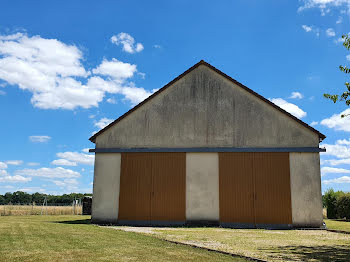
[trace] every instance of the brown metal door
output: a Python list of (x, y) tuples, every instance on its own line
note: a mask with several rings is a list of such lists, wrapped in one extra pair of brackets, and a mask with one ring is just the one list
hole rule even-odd
[(253, 153), (219, 153), (219, 190), (220, 222), (229, 223), (254, 224), (254, 208), (253, 195), (254, 191), (253, 178), (252, 159)]
[(259, 224), (292, 224), (289, 160), (289, 153), (219, 153), (219, 172), (220, 222), (226, 223)]
[(253, 165), (255, 186), (255, 218), (256, 224), (292, 224), (291, 203), (290, 178), (289, 159), (289, 153), (254, 153)]
[(151, 217), (151, 197), (150, 193), (152, 188), (152, 170), (151, 155), (148, 153), (121, 153), (121, 170), (120, 185), (119, 208), (118, 220), (137, 221), (150, 221)]
[(151, 216), (151, 221), (185, 221), (186, 185), (186, 170), (185, 166), (186, 160), (186, 153), (152, 153), (152, 185)]

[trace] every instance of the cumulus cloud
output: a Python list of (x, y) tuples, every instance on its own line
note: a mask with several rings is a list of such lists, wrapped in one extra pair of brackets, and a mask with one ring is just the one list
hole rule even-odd
[(89, 148), (85, 148), (81, 150), (83, 151), (81, 152), (89, 153)]
[(300, 99), (304, 98), (304, 95), (299, 92), (292, 92), (291, 96), (288, 98), (295, 99)]
[[(134, 86), (130, 79), (137, 70), (135, 65), (122, 62), (116, 59), (108, 60), (104, 59), (101, 64), (92, 70), (93, 76), (90, 71), (85, 69), (82, 63), (84, 59), (82, 51), (74, 45), (66, 44), (56, 39), (48, 39), (37, 36), (30, 37), (26, 34), (20, 33), (4, 36), (0, 34), (0, 78), (9, 84), (18, 86), (21, 89), (26, 90), (32, 93), (31, 103), (36, 107), (44, 109), (67, 109), (71, 110), (80, 107), (84, 108), (97, 107), (104, 97), (106, 93), (117, 93), (123, 95), (126, 93), (125, 98), (135, 104), (133, 95), (129, 98), (128, 90), (131, 88), (136, 92), (150, 93), (145, 90)], [(138, 97), (138, 103), (148, 96)], [(126, 91), (122, 90), (126, 87)]]
[(8, 167), (6, 163), (4, 162), (0, 162), (0, 169), (6, 169)]
[(58, 160), (54, 160), (50, 163), (53, 165), (66, 166), (77, 166), (77, 163), (75, 162), (70, 161), (66, 159), (56, 159)]
[(134, 38), (129, 34), (122, 32), (117, 35), (113, 35), (111, 38), (111, 42), (117, 45), (122, 45), (124, 51), (128, 53), (132, 53), (141, 52), (144, 48), (142, 44), (140, 43), (136, 43)]
[(281, 98), (274, 98), (269, 100), (286, 111), (298, 118), (302, 118), (306, 116), (308, 114), (305, 112), (296, 105), (288, 102)]
[(7, 175), (5, 176), (0, 176), (0, 182), (4, 182), (17, 183), (22, 183), (31, 181), (31, 178), (29, 177), (24, 177), (20, 175), (16, 175), (12, 176)]
[(323, 167), (322, 166), (321, 171), (322, 176), (329, 173), (333, 174), (344, 173), (350, 173), (350, 170), (342, 168), (327, 167)]
[(350, 177), (348, 176), (343, 176), (338, 178), (327, 180), (323, 180), (322, 183), (325, 184), (337, 184), (350, 183)]
[(98, 127), (98, 128), (102, 129), (112, 122), (113, 122), (113, 119), (105, 118), (103, 118), (98, 121), (94, 123), (94, 126)]
[(312, 31), (312, 27), (311, 26), (303, 25), (302, 24), (302, 28), (307, 32), (308, 32)]
[(327, 38), (328, 37), (334, 37), (335, 36), (335, 32), (333, 28), (328, 28), (326, 31)]
[(313, 126), (320, 124), (316, 121), (313, 121), (309, 124), (312, 126)]
[(5, 162), (7, 163), (5, 164), (10, 165), (22, 165), (23, 163), (23, 161), (21, 160), (10, 160)]
[(334, 114), (329, 118), (323, 119), (320, 123), (320, 124), (336, 130), (347, 131), (345, 132), (350, 132), (350, 117), (341, 117), (342, 115), (346, 115), (350, 114), (350, 109), (347, 109), (342, 112), (338, 114)]
[(350, 0), (301, 0), (302, 3), (303, 1), (303, 5), (298, 8), (299, 12), (307, 9), (314, 8), (318, 8), (320, 11), (322, 16), (330, 12), (331, 8), (346, 8), (349, 13), (350, 7)]
[(28, 162), (27, 165), (32, 166), (37, 166), (41, 164), (37, 162), (36, 162)]
[(62, 159), (63, 159), (76, 163), (88, 165), (93, 165), (94, 163), (94, 155), (92, 154), (88, 154), (76, 152), (59, 152), (61, 153), (57, 153), (57, 156)]
[(111, 104), (117, 104), (117, 101), (113, 98), (108, 98), (106, 101)]
[(69, 169), (66, 169), (61, 167), (58, 167), (54, 168), (49, 168), (29, 169), (16, 170), (14, 175), (25, 176), (34, 177), (55, 178), (75, 178), (80, 177), (80, 173), (77, 172)]
[(49, 136), (44, 135), (42, 136), (29, 136), (29, 140), (32, 142), (44, 143), (49, 141), (52, 138)]

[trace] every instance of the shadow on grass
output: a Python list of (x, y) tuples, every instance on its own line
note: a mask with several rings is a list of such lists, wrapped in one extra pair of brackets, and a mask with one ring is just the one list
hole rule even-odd
[(292, 246), (278, 247), (272, 252), (270, 248), (265, 250), (274, 253), (276, 253), (280, 256), (282, 256), (282, 259), (287, 261), (294, 260), (291, 255), (298, 260), (305, 261), (313, 260), (314, 261), (350, 261), (350, 246), (345, 246), (338, 245), (334, 246)]
[(91, 219), (83, 219), (79, 220), (75, 220), (61, 221), (53, 221), (53, 223), (68, 224), (91, 224)]

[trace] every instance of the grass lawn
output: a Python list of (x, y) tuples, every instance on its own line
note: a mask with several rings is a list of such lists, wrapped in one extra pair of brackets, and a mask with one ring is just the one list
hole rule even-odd
[(133, 230), (142, 231), (160, 238), (198, 245), (225, 251), (250, 257), (257, 258), (269, 261), (350, 261), (350, 235), (330, 232), (323, 230), (263, 230), (257, 229), (253, 230), (243, 229), (203, 228), (147, 228), (115, 227), (124, 230)]
[(331, 219), (324, 219), (324, 220), (326, 224), (327, 228), (334, 230), (338, 230), (350, 232), (350, 221), (335, 220)]
[(246, 261), (242, 259), (203, 250), (170, 243), (158, 239), (153, 237), (137, 233), (112, 230), (108, 228), (103, 228), (89, 224), (89, 216), (2, 216), (0, 219), (0, 261), (87, 261)]

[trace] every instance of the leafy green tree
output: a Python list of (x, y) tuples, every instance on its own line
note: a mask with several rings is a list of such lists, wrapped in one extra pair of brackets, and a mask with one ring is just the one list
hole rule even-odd
[(325, 193), (323, 197), (324, 204), (327, 209), (327, 218), (332, 219), (338, 218), (337, 217), (337, 203), (338, 199), (340, 196), (344, 195), (344, 192), (342, 191), (336, 191), (336, 192), (332, 189), (328, 189)]
[(4, 205), (5, 203), (5, 197), (2, 195), (0, 195), (0, 205)]
[[(335, 103), (338, 101), (344, 101), (347, 106), (349, 106), (350, 104), (350, 84), (349, 82), (345, 82), (346, 90), (341, 95), (335, 94), (324, 94), (324, 97), (331, 100)], [(343, 34), (342, 39), (344, 39), (343, 46), (348, 50), (350, 50), (350, 35), (344, 35)], [(346, 66), (341, 65), (340, 64), (339, 69), (346, 74), (349, 74), (350, 72), (350, 68)], [(342, 117), (345, 117), (345, 115), (342, 115)]]
[(350, 193), (347, 193), (340, 196), (337, 201), (337, 211), (339, 218), (343, 218), (350, 219)]

